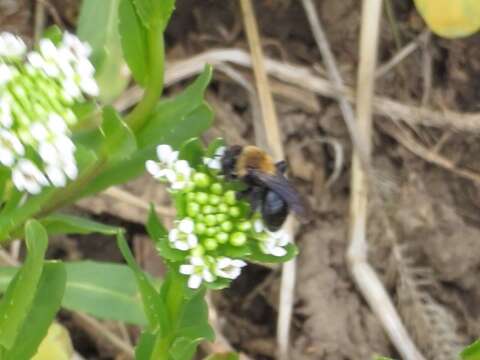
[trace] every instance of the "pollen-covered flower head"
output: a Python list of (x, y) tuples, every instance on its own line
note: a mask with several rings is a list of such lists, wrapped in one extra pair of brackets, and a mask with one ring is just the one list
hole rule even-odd
[(27, 48), (21, 37), (8, 33), (0, 33), (0, 165), (11, 169), (13, 185), (20, 191), (36, 194), (47, 186), (64, 187), (68, 180), (76, 179), (78, 171), (75, 156), (76, 147), (70, 138), (70, 127), (76, 124), (77, 119), (72, 106), (86, 101), (88, 96), (98, 96), (98, 86), (94, 78), (94, 68), (88, 59), (91, 49), (74, 35), (65, 32), (60, 42), (56, 43), (49, 39), (41, 39), (37, 49), (27, 52)]
[(147, 161), (146, 166), (147, 170), (154, 178), (167, 185), (174, 200), (177, 212), (177, 218), (172, 229), (166, 235), (150, 234), (157, 241), (159, 253), (182, 274), (188, 276), (188, 287), (197, 288), (202, 284), (211, 288), (223, 288), (239, 276), (246, 265), (246, 260), (264, 262), (280, 262), (288, 260), (295, 255), (295, 248), (283, 231), (272, 233), (267, 231), (259, 214), (250, 210), (250, 205), (239, 197), (239, 191), (245, 186), (238, 182), (227, 181), (221, 173), (221, 159), (225, 150), (222, 141), (216, 141), (205, 151), (197, 139), (193, 139), (186, 143), (178, 150), (163, 144), (158, 146), (156, 151), (157, 159)]

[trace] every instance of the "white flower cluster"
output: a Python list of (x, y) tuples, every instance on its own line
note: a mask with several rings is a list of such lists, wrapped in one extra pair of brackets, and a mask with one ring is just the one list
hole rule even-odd
[(71, 108), (73, 104), (86, 100), (84, 96), (97, 96), (99, 90), (94, 78), (94, 68), (88, 58), (91, 52), (90, 47), (71, 34), (65, 32), (61, 41), (57, 46), (50, 39), (42, 39), (39, 43), (39, 49), (28, 53), (25, 43), (17, 36), (5, 32), (0, 34), (0, 164), (12, 169), (12, 182), (18, 190), (37, 195), (45, 186), (64, 187), (68, 179), (75, 179), (78, 171), (75, 156), (75, 146), (70, 138), (69, 125), (74, 125), (77, 119)]
[(175, 227), (168, 232), (168, 243), (171, 248), (184, 252), (187, 263), (180, 266), (179, 272), (189, 276), (188, 286), (192, 288), (198, 288), (202, 282), (210, 283), (215, 281), (218, 277), (231, 280), (237, 278), (246, 264), (243, 260), (230, 258), (222, 255), (222, 249), (226, 247), (237, 247), (245, 245), (247, 241), (258, 241), (258, 247), (264, 254), (280, 257), (287, 255), (286, 245), (290, 242), (289, 235), (285, 231), (269, 232), (260, 218), (250, 219), (242, 218), (235, 192), (226, 190), (223, 178), (219, 172), (221, 168), (221, 158), (225, 151), (225, 147), (219, 147), (211, 158), (203, 158), (203, 165), (212, 170), (209, 174), (192, 168), (186, 160), (179, 160), (179, 152), (174, 150), (168, 145), (158, 145), (157, 150), (158, 161), (150, 160), (146, 162), (146, 169), (156, 179), (168, 183), (171, 192), (183, 194), (187, 201), (186, 208), (187, 216), (175, 222)]

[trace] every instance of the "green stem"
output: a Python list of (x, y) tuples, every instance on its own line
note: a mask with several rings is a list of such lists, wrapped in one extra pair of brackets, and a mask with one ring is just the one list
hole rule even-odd
[(126, 118), (126, 122), (135, 133), (137, 131), (143, 126), (149, 115), (153, 110), (163, 90), (164, 72), (164, 46), (163, 29), (161, 25), (157, 25), (148, 33), (149, 55), (149, 74), (148, 83), (143, 98)]

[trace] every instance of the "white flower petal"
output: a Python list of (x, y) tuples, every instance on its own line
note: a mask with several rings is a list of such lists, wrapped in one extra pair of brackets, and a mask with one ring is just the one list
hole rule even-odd
[(189, 178), (192, 171), (192, 170), (189, 164), (186, 160), (177, 160), (174, 165), (174, 169), (177, 173), (178, 174), (182, 175), (185, 179)]
[(214, 277), (212, 273), (206, 268), (204, 268), (202, 274), (203, 279), (207, 282), (212, 282), (214, 281)]
[(99, 95), (99, 87), (97, 83), (93, 77), (88, 77), (86, 78), (82, 78), (79, 85), (81, 90), (86, 94), (90, 96), (95, 97)]
[(15, 158), (15, 157), (12, 151), (6, 148), (4, 148), (0, 146), (0, 163), (8, 167), (12, 166), (14, 164)]
[(20, 57), (24, 55), (26, 51), (26, 46), (21, 38), (10, 33), (4, 32), (0, 34), (0, 56), (11, 57)]
[(49, 165), (45, 170), (46, 173), (48, 177), (52, 184), (56, 187), (64, 187), (66, 184), (67, 179), (62, 169), (55, 166)]
[(178, 229), (182, 232), (187, 234), (191, 234), (193, 232), (194, 228), (194, 221), (189, 218), (185, 218), (181, 220), (178, 225)]
[(264, 225), (262, 220), (260, 219), (256, 219), (254, 223), (254, 228), (255, 232), (259, 233), (264, 231)]
[(9, 82), (11, 78), (12, 78), (14, 73), (12, 68), (6, 64), (0, 63), (0, 86), (2, 86)]
[(202, 279), (202, 277), (196, 274), (192, 274), (189, 278), (188, 283), (188, 287), (193, 289), (197, 289), (201, 285)]
[(204, 266), (205, 264), (205, 263), (201, 257), (193, 256), (190, 259), (191, 264), (197, 266)]
[(63, 118), (59, 115), (55, 113), (51, 113), (50, 115), (49, 113), (47, 125), (50, 131), (51, 131), (55, 134), (64, 134), (67, 132), (68, 128)]
[(184, 251), (189, 250), (190, 248), (188, 244), (185, 240), (178, 240), (173, 243), (173, 247), (179, 250)]
[(222, 147), (217, 148), (215, 152), (215, 156), (218, 157), (223, 157), (225, 153), (226, 149), (226, 147), (224, 146), (220, 146)]
[(194, 234), (188, 234), (187, 237), (187, 242), (189, 246), (189, 248), (195, 248), (198, 244), (198, 239), (196, 235)]
[(156, 149), (158, 159), (163, 163), (164, 163), (170, 166), (176, 159), (172, 161), (174, 154), (175, 153), (171, 147), (171, 146), (164, 144), (160, 145), (158, 145)]
[(185, 275), (189, 275), (193, 274), (195, 269), (193, 265), (189, 264), (184, 264), (179, 267), (179, 271), (180, 273)]
[(31, 125), (30, 130), (33, 138), (39, 142), (43, 141), (47, 138), (49, 134), (46, 128), (42, 123), (36, 122), (35, 123)]
[(275, 247), (270, 250), (271, 255), (278, 257), (281, 257), (286, 255), (287, 253), (286, 249), (285, 249), (281, 247)]
[(173, 242), (177, 241), (178, 237), (178, 233), (179, 233), (178, 229), (174, 229), (170, 230), (170, 231), (168, 235), (169, 241), (173, 243)]
[(236, 267), (244, 267), (248, 264), (245, 261), (237, 259), (233, 259), (232, 261), (232, 265)]
[(156, 178), (159, 177), (160, 167), (157, 162), (156, 162), (152, 160), (147, 160), (145, 166), (146, 164), (146, 169), (152, 176)]

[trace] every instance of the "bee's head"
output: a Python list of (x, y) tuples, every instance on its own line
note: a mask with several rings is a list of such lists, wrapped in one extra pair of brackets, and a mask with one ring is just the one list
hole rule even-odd
[(226, 149), (224, 154), (221, 159), (222, 171), (223, 175), (228, 179), (234, 179), (237, 177), (236, 170), (236, 165), (239, 157), (242, 151), (242, 146), (238, 145), (234, 145)]

